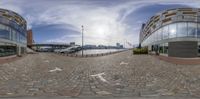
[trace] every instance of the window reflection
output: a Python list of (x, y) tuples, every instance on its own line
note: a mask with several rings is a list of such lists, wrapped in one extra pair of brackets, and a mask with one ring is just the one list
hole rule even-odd
[(177, 23), (177, 36), (179, 37), (183, 37), (187, 36), (187, 23), (183, 22), (179, 23)]
[[(164, 26), (159, 29), (155, 31), (148, 37), (146, 39), (144, 42), (146, 44), (148, 43), (149, 44), (153, 42), (158, 42), (156, 41), (164, 40), (169, 38), (182, 37), (196, 37), (200, 38), (200, 23), (196, 24), (198, 23), (186, 22), (177, 22), (179, 23), (175, 23)], [(168, 49), (166, 48), (168, 47), (164, 48), (164, 49)], [(163, 53), (165, 52), (167, 51), (163, 51)]]
[(173, 24), (169, 25), (169, 38), (173, 38), (176, 37), (176, 24)]
[(158, 30), (158, 40), (162, 40), (162, 28)]
[(1, 24), (0, 25), (0, 38), (7, 39), (22, 43), (26, 43), (26, 38), (24, 34), (27, 32), (21, 33), (23, 32), (19, 32), (13, 29), (8, 26)]
[(196, 23), (188, 23), (188, 36), (196, 37), (196, 33), (197, 25)]
[(200, 37), (200, 23), (198, 23), (197, 33), (197, 37)]
[(168, 25), (164, 27), (163, 28), (163, 39), (167, 39), (168, 37)]

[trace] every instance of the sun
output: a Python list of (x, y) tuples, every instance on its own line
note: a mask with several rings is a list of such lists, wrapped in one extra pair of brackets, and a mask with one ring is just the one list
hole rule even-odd
[(101, 24), (94, 27), (94, 35), (99, 36), (97, 37), (105, 38), (106, 36), (109, 32), (108, 26), (104, 25), (105, 24)]

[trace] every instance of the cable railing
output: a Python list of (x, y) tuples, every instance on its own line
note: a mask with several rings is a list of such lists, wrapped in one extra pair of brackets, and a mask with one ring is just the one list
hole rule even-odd
[(125, 50), (112, 51), (101, 53), (87, 54), (83, 54), (83, 56), (81, 54), (75, 53), (66, 53), (54, 52), (57, 54), (64, 56), (75, 57), (96, 57), (109, 55), (118, 53), (123, 52), (128, 50), (130, 49), (123, 49)]

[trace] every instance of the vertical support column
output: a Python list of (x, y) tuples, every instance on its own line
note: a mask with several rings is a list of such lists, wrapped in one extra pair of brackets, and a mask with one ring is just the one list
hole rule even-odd
[(21, 47), (19, 46), (15, 47), (17, 48), (17, 56), (21, 56)]

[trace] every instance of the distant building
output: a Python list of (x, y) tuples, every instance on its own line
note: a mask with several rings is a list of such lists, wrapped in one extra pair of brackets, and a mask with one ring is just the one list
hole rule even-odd
[(95, 45), (84, 45), (84, 48), (87, 49), (96, 49), (98, 47)]
[(116, 47), (119, 48), (123, 48), (123, 45), (119, 44), (121, 43), (116, 43)]
[(27, 31), (27, 45), (30, 49), (31, 48), (33, 43), (34, 43), (33, 38), (33, 33), (31, 29)]
[(101, 49), (106, 49), (108, 47), (104, 45), (98, 45), (98, 48)]
[(75, 42), (70, 42), (70, 46), (75, 46)]

